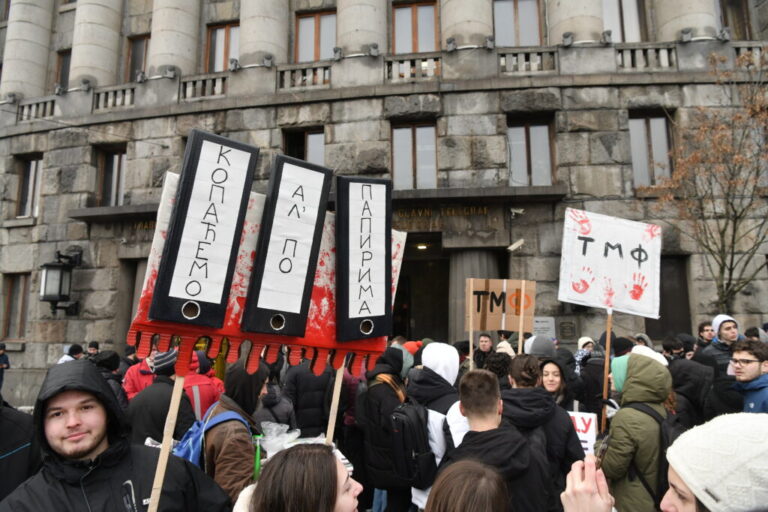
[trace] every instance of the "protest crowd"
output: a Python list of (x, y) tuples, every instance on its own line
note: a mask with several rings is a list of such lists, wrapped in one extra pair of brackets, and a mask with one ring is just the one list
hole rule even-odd
[[(525, 335), (519, 353), (516, 333), (480, 333), (470, 355), (469, 341), (451, 343), (393, 337), (370, 370), (354, 375), (345, 367), (337, 415), (331, 417), (331, 399), (337, 373), (329, 366), (317, 376), (306, 359), (293, 367), (282, 352), (272, 365), (261, 361), (257, 372), (247, 373), (243, 359), (228, 366), (224, 380), (218, 379), (204, 351), (194, 352), (172, 437), (181, 442), (168, 460), (158, 511), (453, 511), (478, 510), (528, 512), (551, 511), (768, 511), (768, 345), (764, 328), (743, 329), (733, 317), (720, 314), (691, 334), (668, 335), (658, 351), (647, 335), (617, 336), (613, 333), (580, 338), (575, 353), (544, 336)], [(131, 346), (125, 354), (74, 345), (47, 374), (30, 417), (4, 403), (0, 412), (0, 438), (7, 449), (0, 456), (0, 511), (146, 511), (173, 389), (178, 351), (152, 352), (141, 361)], [(606, 427), (592, 447), (580, 439), (573, 413), (594, 413), (594, 429), (605, 419)], [(293, 436), (279, 451), (264, 441), (256, 449), (253, 436), (269, 435), (276, 423)], [(603, 401), (603, 368), (609, 358), (611, 397)], [(328, 426), (334, 425), (333, 445), (324, 443)]]

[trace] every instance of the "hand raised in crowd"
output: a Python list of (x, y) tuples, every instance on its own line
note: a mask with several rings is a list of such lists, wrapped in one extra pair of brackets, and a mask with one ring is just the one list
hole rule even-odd
[(606, 478), (602, 470), (596, 469), (596, 460), (593, 454), (587, 454), (585, 460), (575, 462), (566, 479), (566, 489), (561, 495), (561, 500), (565, 512), (611, 512), (615, 500), (610, 494)]

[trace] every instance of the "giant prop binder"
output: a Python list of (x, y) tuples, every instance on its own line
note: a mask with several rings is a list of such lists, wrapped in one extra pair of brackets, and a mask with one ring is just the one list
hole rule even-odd
[[(378, 269), (386, 267), (387, 296), (378, 291), (377, 304), (384, 303), (387, 310), (348, 321), (343, 336), (337, 334), (337, 259), (361, 254), (347, 249), (360, 243), (359, 232), (346, 228), (343, 254), (336, 253), (336, 215), (325, 212), (332, 171), (281, 155), (275, 159), (267, 197), (250, 191), (259, 149), (194, 129), (189, 137), (181, 176), (166, 174), (156, 225), (140, 300), (128, 334), (127, 344), (136, 345), (139, 358), (148, 356), (153, 340), (160, 351), (167, 351), (175, 339), (180, 347), (176, 375), (187, 375), (194, 345), (201, 338), (207, 339), (207, 356), (217, 357), (226, 338), (229, 342), (228, 363), (237, 360), (246, 339), (251, 345), (246, 364), (248, 372), (256, 371), (261, 356), (268, 362), (275, 362), (282, 345), (288, 346), (290, 364), (297, 364), (303, 357), (309, 359), (314, 373), (322, 373), (330, 354), (332, 367), (338, 369), (350, 353), (353, 373), (357, 374), (363, 365), (369, 367), (386, 346), (387, 323), (391, 324), (391, 302), (395, 293), (406, 237), (404, 232), (391, 231), (390, 185), (380, 180), (385, 196), (375, 203), (353, 202), (352, 208), (376, 208), (387, 232), (366, 243), (387, 243), (386, 247), (376, 247)], [(345, 223), (351, 214), (357, 219), (368, 212), (351, 212), (348, 205), (341, 209)], [(360, 270), (346, 260), (339, 263), (341, 268)], [(390, 256), (384, 266), (381, 254)], [(347, 275), (342, 280), (347, 287), (349, 279)], [(348, 308), (349, 293), (343, 299)]]

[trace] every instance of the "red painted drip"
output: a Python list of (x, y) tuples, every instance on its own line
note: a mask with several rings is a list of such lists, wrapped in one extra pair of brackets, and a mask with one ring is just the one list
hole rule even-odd
[(168, 333), (161, 333), (159, 339), (157, 346), (159, 352), (166, 352), (170, 349), (171, 343), (171, 338), (172, 334)]
[(177, 362), (176, 361), (175, 368), (176, 374), (180, 376), (185, 376), (189, 373), (191, 360), (195, 342), (195, 338), (191, 337), (182, 337), (179, 347)]
[(223, 341), (221, 337), (214, 336), (216, 337), (212, 337), (207, 349), (206, 354), (209, 358), (216, 358), (220, 352), (221, 346)]
[(356, 353), (352, 359), (351, 368), (351, 372), (353, 376), (360, 376), (364, 361), (364, 357), (362, 354)]
[(331, 359), (331, 364), (333, 368), (337, 370), (343, 365), (345, 360), (348, 353), (347, 351), (336, 350)]
[(264, 360), (269, 364), (273, 364), (278, 361), (279, 357), (280, 345), (275, 345), (269, 344), (271, 345), (267, 345), (267, 349), (264, 355)]
[(289, 347), (288, 360), (290, 365), (293, 366), (297, 365), (301, 362), (302, 356), (302, 352), (301, 347), (291, 345)]
[(226, 361), (229, 363), (233, 363), (237, 361), (239, 357), (239, 350), (243, 340), (230, 340), (230, 346)]
[(315, 351), (316, 355), (313, 359), (312, 368), (313, 373), (317, 376), (320, 376), (325, 370), (327, 366), (328, 357), (329, 351), (322, 349), (318, 349)]

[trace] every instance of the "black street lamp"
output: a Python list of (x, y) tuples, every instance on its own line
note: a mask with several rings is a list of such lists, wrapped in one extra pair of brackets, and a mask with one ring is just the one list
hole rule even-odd
[(41, 265), (42, 272), (40, 292), (40, 300), (51, 303), (51, 312), (55, 315), (57, 310), (65, 310), (66, 316), (76, 316), (79, 312), (79, 303), (76, 301), (64, 306), (58, 306), (58, 302), (70, 302), (70, 296), (72, 277), (72, 269), (82, 263), (82, 250), (80, 249), (70, 255), (63, 254), (59, 251), (56, 252), (56, 261), (51, 262)]

